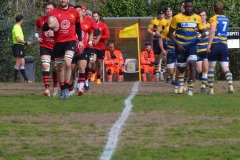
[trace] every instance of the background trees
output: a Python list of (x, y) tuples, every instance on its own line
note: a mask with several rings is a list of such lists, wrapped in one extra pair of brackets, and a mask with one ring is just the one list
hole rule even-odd
[[(12, 75), (13, 69), (12, 68), (14, 60), (13, 60), (11, 48), (12, 43), (11, 32), (12, 27), (15, 22), (15, 16), (18, 14), (22, 14), (25, 18), (25, 22), (23, 26), (24, 33), (27, 40), (34, 41), (33, 35), (35, 23), (38, 17), (44, 13), (44, 7), (45, 3), (49, 0), (1, 0), (0, 7), (0, 72), (0, 81), (12, 81)], [(85, 5), (90, 9), (94, 11), (100, 11), (103, 17), (137, 17), (142, 16), (146, 17), (148, 16), (152, 17), (157, 15), (157, 11), (159, 7), (163, 7), (171, 6), (176, 12), (180, 10), (180, 4), (182, 0), (70, 0), (71, 3), (76, 4)], [(225, 6), (225, 15), (229, 17), (231, 22), (231, 27), (240, 27), (240, 0), (221, 0)], [(27, 48), (27, 55), (32, 55), (35, 57), (36, 65), (36, 80), (41, 81), (41, 67), (39, 57), (38, 45), (34, 45)], [(194, 0), (195, 11), (197, 11), (201, 8), (206, 8), (208, 11), (208, 18), (213, 14), (212, 10), (213, 4), (215, 0)], [(239, 50), (234, 50), (233, 58), (234, 68), (238, 68), (240, 66), (238, 61), (240, 58), (239, 54), (237, 54)], [(57, 2), (57, 0), (50, 0), (51, 1)]]

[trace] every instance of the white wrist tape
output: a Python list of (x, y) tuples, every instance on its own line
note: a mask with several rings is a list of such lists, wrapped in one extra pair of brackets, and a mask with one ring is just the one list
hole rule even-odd
[(34, 34), (35, 38), (39, 38), (39, 33), (35, 32), (37, 33)]
[(91, 45), (94, 43), (91, 41), (89, 41), (88, 44)]

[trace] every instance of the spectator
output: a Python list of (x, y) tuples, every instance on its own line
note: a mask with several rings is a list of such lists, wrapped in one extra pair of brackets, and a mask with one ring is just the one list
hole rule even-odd
[(109, 42), (108, 44), (108, 48), (105, 52), (104, 63), (106, 66), (106, 70), (108, 82), (112, 82), (113, 80), (113, 74), (115, 73), (117, 76), (117, 81), (119, 82), (123, 81), (123, 73), (124, 69), (123, 68), (124, 63), (124, 59), (121, 52), (120, 51), (115, 49), (115, 46), (113, 42)]
[(151, 75), (151, 81), (155, 81), (155, 71), (154, 60), (155, 62), (154, 54), (154, 50), (153, 52), (151, 42), (146, 42), (145, 45), (145, 50), (142, 51), (140, 55), (140, 61), (141, 75), (142, 81), (145, 82), (147, 81), (147, 74), (150, 73)]

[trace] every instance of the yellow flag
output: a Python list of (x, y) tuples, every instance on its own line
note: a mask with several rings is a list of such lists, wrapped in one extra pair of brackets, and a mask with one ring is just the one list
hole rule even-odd
[(138, 23), (137, 23), (133, 25), (125, 28), (122, 30), (120, 30), (119, 37), (120, 38), (137, 38), (139, 35), (138, 27)]

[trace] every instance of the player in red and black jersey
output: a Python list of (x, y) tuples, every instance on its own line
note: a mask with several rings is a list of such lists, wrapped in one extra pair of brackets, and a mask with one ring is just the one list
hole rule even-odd
[[(101, 79), (100, 79), (102, 75), (102, 65), (104, 57), (105, 49), (105, 44), (106, 40), (110, 38), (110, 33), (108, 27), (104, 22), (100, 21), (100, 13), (98, 12), (93, 12), (93, 19), (96, 23), (97, 24), (99, 29), (101, 33), (101, 34), (100, 38), (94, 37), (93, 44), (94, 44), (93, 47), (95, 52), (95, 56), (97, 56), (97, 84), (101, 84)], [(92, 77), (94, 77), (93, 75)], [(94, 80), (93, 78), (92, 80)]]
[[(55, 43), (53, 50), (53, 53), (57, 63), (60, 82), (61, 92), (61, 98), (64, 99), (68, 98), (70, 95), (68, 89), (71, 77), (71, 66), (72, 60), (75, 50), (76, 46), (81, 49), (83, 47), (82, 38), (82, 33), (80, 23), (80, 19), (79, 14), (75, 8), (71, 6), (69, 6), (69, 0), (59, 0), (59, 7), (54, 9), (49, 13), (49, 17), (52, 16), (56, 18), (59, 23), (59, 29), (54, 33), (54, 37)], [(44, 30), (48, 30), (49, 28), (48, 24), (45, 23), (43, 27)], [(76, 43), (76, 42), (78, 38), (78, 41), (77, 46)]]
[[(53, 31), (49, 29), (48, 31), (41, 31), (41, 29), (48, 18), (48, 16), (47, 16), (50, 11), (56, 7), (56, 4), (52, 2), (48, 2), (45, 6), (45, 14), (47, 15), (39, 17), (36, 23), (35, 30), (35, 35), (36, 41), (40, 43), (40, 54), (42, 65), (43, 82), (45, 87), (45, 90), (43, 94), (45, 96), (50, 96), (50, 69), (51, 61), (53, 65), (54, 65), (52, 69), (53, 87), (53, 95), (54, 97), (57, 96), (58, 92), (58, 77), (57, 70), (54, 59), (53, 54), (54, 38), (53, 40), (54, 33)], [(41, 36), (40, 37), (39, 32), (41, 32)]]
[(76, 50), (75, 55), (73, 59), (72, 64), (73, 74), (77, 70), (79, 71), (78, 80), (78, 84), (77, 86), (78, 90), (78, 94), (79, 96), (83, 94), (84, 90), (84, 85), (86, 78), (86, 73), (85, 73), (89, 58), (90, 54), (89, 49), (89, 42), (92, 42), (92, 37), (94, 37), (89, 35), (92, 35), (94, 30), (93, 29), (90, 21), (86, 19), (84, 19), (83, 14), (82, 6), (75, 6), (76, 10), (79, 12), (81, 28), (82, 30), (82, 41), (84, 45), (84, 47)]

